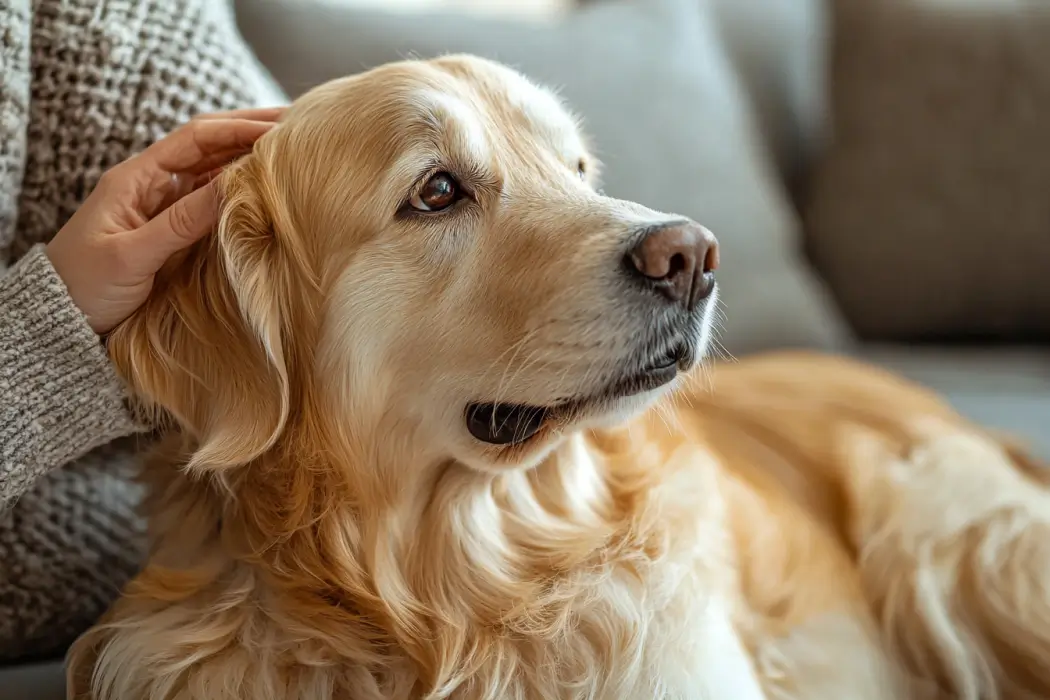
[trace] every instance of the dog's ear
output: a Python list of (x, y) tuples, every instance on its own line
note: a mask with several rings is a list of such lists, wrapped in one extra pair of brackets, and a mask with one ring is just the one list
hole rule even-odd
[(218, 229), (160, 272), (149, 301), (113, 332), (108, 341), (109, 354), (129, 386), (136, 405), (152, 417), (165, 416), (173, 420), (193, 439), (195, 451), (188, 466), (197, 469), (220, 469), (249, 463), (275, 444), (287, 424), (290, 407), (289, 369), (286, 345), (295, 281), (302, 271), (301, 258), (280, 238), (278, 227), (284, 209), (258, 155), (253, 153), (232, 165), (220, 176), (221, 208)]

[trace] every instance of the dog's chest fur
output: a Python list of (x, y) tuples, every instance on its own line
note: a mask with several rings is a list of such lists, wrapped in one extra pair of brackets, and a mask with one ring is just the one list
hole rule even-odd
[[(477, 629), (486, 639), (475, 639), (466, 647), (483, 646), (489, 651), (450, 697), (466, 700), (506, 698), (681, 699), (728, 696), (741, 700), (763, 697), (746, 651), (736, 631), (738, 585), (729, 572), (736, 571), (717, 478), (717, 466), (697, 447), (685, 444), (673, 447), (653, 446), (649, 455), (629, 455), (634, 470), (649, 462), (661, 472), (659, 480), (639, 493), (630, 518), (610, 534), (594, 556), (562, 572), (538, 596), (504, 617), (494, 636), (483, 626)], [(582, 440), (570, 444), (560, 465), (548, 465), (548, 473), (535, 475), (534, 484), (559, 480), (585, 494), (592, 469), (617, 471), (616, 460), (629, 457), (596, 449)], [(562, 503), (563, 516), (586, 522), (585, 507)], [(507, 502), (508, 512), (522, 516), (526, 503)], [(514, 543), (514, 533), (504, 532), (503, 537)], [(520, 483), (514, 492), (519, 495), (527, 489)]]
[[(99, 697), (162, 698), (174, 687), (188, 700), (233, 700), (223, 689), (236, 688), (242, 697), (272, 700), (299, 698), (373, 700), (455, 699), (482, 700), (550, 698), (612, 700), (730, 697), (741, 700), (761, 697), (746, 653), (736, 632), (735, 568), (715, 467), (704, 452), (687, 444), (624, 454), (598, 449), (579, 438), (542, 470), (510, 476), (503, 485), (472, 493), (468, 483), (447, 484), (441, 523), (420, 521), (407, 529), (392, 524), (366, 526), (347, 517), (329, 517), (303, 537), (318, 553), (289, 541), (260, 558), (229, 555), (240, 524), (219, 526), (228, 533), (216, 538), (216, 499), (201, 499), (201, 485), (169, 484), (156, 522), (165, 527), (154, 563), (168, 559), (163, 550), (179, 551), (178, 559), (205, 563), (176, 576), (171, 569), (150, 567), (111, 615), (118, 622), (95, 629), (100, 675), (110, 686)], [(164, 650), (194, 648), (192, 666)], [(185, 549), (195, 539), (197, 552)]]

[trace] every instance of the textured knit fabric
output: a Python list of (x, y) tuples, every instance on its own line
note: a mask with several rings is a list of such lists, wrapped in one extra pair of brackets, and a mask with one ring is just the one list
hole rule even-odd
[(859, 335), (868, 340), (906, 342), (990, 340), (1007, 343), (1050, 341), (1050, 112), (1050, 2), (903, 0), (836, 0), (831, 99), (833, 143), (814, 171), (805, 210), (806, 248)]
[(134, 427), (124, 410), (123, 395), (100, 342), (71, 300), (40, 246), (35, 248), (0, 280), (0, 327), (5, 335), (0, 343), (0, 434), (0, 509), (31, 488), (35, 480), (54, 466), (66, 464), (94, 448), (132, 432)]
[(6, 0), (0, 3), (0, 661), (62, 653), (74, 637), (99, 617), (141, 563), (144, 527), (135, 510), (141, 491), (133, 481), (136, 439), (115, 440), (137, 429), (124, 409), (124, 392), (106, 358), (101, 340), (92, 332), (47, 259), (42, 245), (66, 222), (105, 171), (198, 113), (285, 101), (238, 36), (229, 7), (218, 0)]

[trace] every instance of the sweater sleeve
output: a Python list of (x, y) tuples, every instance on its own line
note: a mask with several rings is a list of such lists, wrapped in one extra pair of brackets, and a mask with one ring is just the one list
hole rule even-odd
[(125, 406), (123, 389), (99, 339), (72, 300), (41, 246), (37, 246), (0, 277), (0, 512), (26, 492), (38, 477), (79, 457), (98, 446), (136, 431), (136, 426)]

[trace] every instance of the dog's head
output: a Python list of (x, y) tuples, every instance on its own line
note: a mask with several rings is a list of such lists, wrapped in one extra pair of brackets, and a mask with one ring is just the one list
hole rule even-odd
[(277, 127), (222, 176), (223, 210), (217, 233), (161, 274), (152, 300), (110, 338), (111, 354), (139, 397), (171, 414), (198, 443), (194, 464), (213, 467), (245, 464), (272, 447), (303, 420), (332, 422), (361, 440), (366, 434), (394, 437), (428, 459), (455, 460), (482, 470), (534, 464), (570, 429), (622, 419), (642, 409), (703, 357), (714, 311), (717, 246), (710, 232), (692, 221), (605, 196), (595, 189), (596, 163), (575, 122), (556, 97), (503, 66), (469, 56), (394, 64), (318, 87), (297, 101)]

